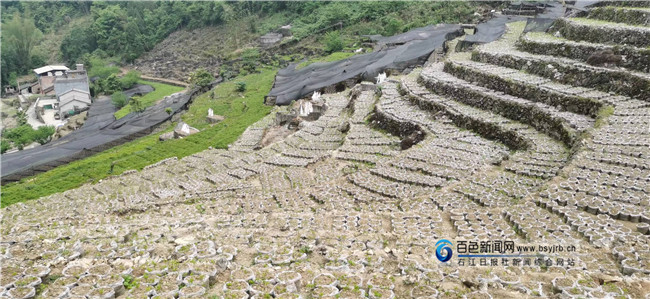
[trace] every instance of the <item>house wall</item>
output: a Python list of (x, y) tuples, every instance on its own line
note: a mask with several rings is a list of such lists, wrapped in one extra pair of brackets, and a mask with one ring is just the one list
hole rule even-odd
[(52, 76), (45, 76), (41, 75), (39, 78), (39, 82), (41, 87), (40, 89), (41, 91), (46, 89), (54, 85), (54, 81), (56, 77)]
[(74, 90), (72, 91), (64, 94), (59, 97), (59, 105), (63, 105), (67, 104), (67, 102), (75, 100), (83, 102), (87, 104), (88, 105), (92, 104), (91, 103), (90, 95), (86, 93)]
[(40, 85), (35, 85), (30, 88), (28, 88), (28, 92), (34, 94), (42, 93), (41, 92), (41, 90)]
[(89, 106), (90, 104), (80, 100), (75, 99), (59, 106), (59, 111), (61, 115), (65, 115), (69, 111), (74, 110), (74, 106), (76, 106), (80, 109)]
[(58, 110), (62, 113), (65, 113), (66, 111), (73, 110), (75, 105), (80, 108), (83, 108), (91, 105), (91, 100), (89, 94), (81, 92), (73, 91), (65, 94), (59, 97), (59, 105), (60, 109)]

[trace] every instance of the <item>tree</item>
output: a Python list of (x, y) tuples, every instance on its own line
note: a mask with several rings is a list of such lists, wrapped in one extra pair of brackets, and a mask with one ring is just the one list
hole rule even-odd
[(10, 130), (6, 130), (2, 136), (13, 142), (16, 147), (20, 150), (23, 150), (24, 146), (29, 144), (33, 142), (36, 131), (28, 124), (24, 124)]
[(327, 32), (325, 35), (325, 50), (328, 52), (334, 52), (339, 51), (343, 49), (343, 42), (341, 38), (340, 33), (337, 31), (330, 31), (332, 32)]
[(194, 86), (200, 87), (201, 88), (209, 86), (214, 80), (215, 79), (213, 75), (209, 72), (203, 68), (201, 68), (190, 74), (189, 82)]
[(115, 55), (120, 54), (127, 44), (129, 39), (128, 35), (126, 33), (127, 16), (125, 11), (118, 5), (110, 5), (103, 9), (96, 9), (95, 5), (92, 10), (94, 21), (91, 27), (95, 35), (98, 46), (110, 55)]
[(246, 82), (241, 81), (239, 82), (234, 83), (236, 84), (236, 90), (239, 92), (245, 92), (246, 90)]
[(244, 68), (248, 71), (251, 72), (255, 71), (256, 65), (259, 59), (260, 55), (259, 51), (254, 48), (250, 48), (243, 51), (242, 56), (242, 60), (244, 64)]
[(60, 49), (64, 59), (70, 63), (74, 63), (84, 54), (93, 52), (97, 47), (97, 43), (93, 32), (86, 24), (73, 28), (65, 37), (61, 43)]
[(23, 126), (23, 125), (27, 124), (27, 115), (26, 111), (22, 110), (19, 110), (16, 115), (16, 118), (19, 126)]
[(125, 75), (120, 79), (120, 82), (122, 89), (128, 89), (135, 85), (140, 79), (140, 74), (138, 71), (132, 70)]
[(16, 72), (11, 72), (9, 75), (9, 85), (16, 87), (17, 85), (17, 76)]
[(35, 131), (34, 136), (34, 140), (40, 144), (42, 145), (50, 141), (52, 136), (55, 132), (56, 131), (54, 127), (52, 126), (41, 126)]
[(11, 148), (11, 145), (9, 141), (2, 139), (0, 142), (0, 153), (3, 154)]
[(22, 72), (32, 67), (31, 62), (32, 52), (35, 46), (41, 41), (43, 34), (35, 25), (33, 19), (22, 15), (19, 13), (15, 13), (10, 21), (2, 25), (3, 37), (3, 43), (7, 43), (9, 51), (14, 55), (16, 62), (16, 66), (19, 72)]
[(101, 89), (102, 89), (104, 93), (109, 94), (121, 91), (121, 84), (119, 80), (115, 74), (110, 74), (107, 78), (102, 80), (101, 83)]
[(123, 92), (119, 91), (114, 93), (113, 93), (111, 97), (111, 100), (114, 106), (118, 109), (122, 108), (123, 107), (127, 104), (127, 98), (125, 94)]
[(146, 108), (139, 97), (135, 97), (135, 96), (131, 98), (130, 102), (130, 106), (131, 112), (138, 113), (144, 112)]
[(396, 34), (397, 33), (401, 32), (402, 28), (402, 22), (394, 18), (390, 18), (384, 27), (384, 36), (391, 36)]

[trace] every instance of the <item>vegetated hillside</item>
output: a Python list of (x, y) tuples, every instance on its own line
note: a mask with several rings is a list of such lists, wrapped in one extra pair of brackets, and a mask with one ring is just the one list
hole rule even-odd
[(146, 53), (135, 61), (131, 67), (147, 75), (156, 77), (187, 81), (189, 74), (197, 68), (202, 67), (214, 74), (219, 74), (219, 66), (223, 63), (224, 53), (232, 52), (242, 46), (250, 44), (257, 36), (237, 24), (201, 28), (193, 30), (180, 30), (175, 32), (154, 47), (152, 51)]
[[(314, 4), (314, 9), (307, 9), (310, 4), (291, 10), (278, 10), (273, 13), (240, 13), (247, 16), (236, 21), (229, 17), (223, 25), (190, 30), (178, 30), (139, 61), (144, 61), (149, 57), (161, 63), (181, 63), (181, 72), (166, 74), (152, 74), (156, 76), (186, 80), (186, 74), (202, 66), (219, 66), (219, 72), (229, 78), (237, 77), (234, 82), (245, 82), (249, 88), (244, 95), (248, 102), (246, 111), (238, 111), (234, 104), (212, 107), (216, 113), (225, 115), (227, 120), (215, 127), (207, 128), (204, 118), (208, 107), (197, 100), (184, 118), (190, 125), (209, 131), (194, 137), (171, 143), (180, 143), (173, 147), (157, 140), (157, 135), (148, 136), (87, 159), (81, 160), (45, 173), (3, 187), (3, 198), (13, 202), (34, 198), (76, 187), (89, 180), (96, 181), (107, 176), (151, 164), (168, 157), (176, 156), (180, 157), (214, 147), (225, 147), (237, 138), (246, 127), (268, 113), (268, 109), (257, 109), (259, 113), (247, 108), (262, 105), (263, 98), (269, 91), (279, 64), (309, 56), (312, 61), (322, 60), (326, 61), (347, 56), (357, 47), (359, 34), (378, 34), (390, 35), (430, 23), (445, 22), (462, 22), (472, 18), (473, 9), (462, 3), (449, 4), (439, 3), (365, 3), (343, 14), (339, 10), (352, 5), (342, 3)], [(256, 40), (262, 33), (286, 24), (293, 20), (295, 42), (280, 48), (274, 48), (273, 53), (256, 48)], [(119, 69), (114, 65), (124, 61), (117, 57), (106, 57), (107, 52), (99, 48), (90, 55), (83, 54), (82, 61), (87, 59), (91, 77), (98, 76), (107, 80)], [(101, 16), (109, 18), (120, 11), (121, 6), (91, 6), (98, 14), (93, 16), (93, 24), (103, 23)], [(224, 84), (208, 102), (220, 103), (223, 97), (233, 102), (231, 90), (220, 96), (220, 91), (230, 88)], [(325, 31), (340, 28), (337, 24), (340, 20), (350, 20), (340, 31)], [(205, 138), (205, 134), (217, 134), (220, 138)], [(244, 118), (233, 118), (231, 113), (241, 113)], [(304, 13), (302, 18), (290, 19), (298, 13)], [(156, 60), (156, 55), (172, 58)], [(70, 39), (61, 46), (72, 44)], [(225, 60), (227, 67), (218, 63)], [(135, 10), (130, 7), (127, 11), (131, 13)], [(173, 124), (165, 129), (172, 130)], [(262, 20), (258, 25), (254, 20)], [(321, 33), (318, 28), (326, 28)], [(309, 34), (317, 30), (319, 34)], [(329, 51), (333, 54), (325, 56)]]
[[(268, 114), (272, 108), (263, 104), (262, 99), (270, 90), (277, 68), (264, 68), (257, 73), (238, 78), (236, 82), (226, 82), (218, 85), (213, 89), (195, 99), (187, 113), (182, 116), (182, 120), (192, 126), (202, 131), (182, 139), (159, 141), (159, 135), (163, 132), (168, 132), (174, 129), (176, 123), (169, 124), (160, 131), (99, 153), (93, 156), (70, 163), (2, 187), (2, 206), (27, 201), (78, 187), (85, 183), (98, 181), (112, 175), (118, 175), (128, 170), (139, 169), (167, 158), (176, 157), (181, 158), (210, 148), (226, 148), (239, 137), (246, 128)], [(215, 125), (208, 124), (205, 118), (210, 107), (216, 114), (225, 116), (225, 120)], [(237, 81), (245, 84), (246, 90), (242, 92), (237, 91)]]
[[(292, 61), (323, 56), (335, 51), (352, 52), (362, 46), (361, 35), (372, 34), (392, 35), (430, 24), (447, 23), (471, 22), (476, 20), (475, 12), (487, 9), (487, 5), (470, 7), (469, 3), (457, 2), (423, 2), (357, 3), (326, 2), (318, 4), (306, 3), (299, 5), (289, 5), (274, 12), (256, 13), (215, 26), (192, 29), (182, 29), (173, 33), (135, 61), (131, 67), (136, 69), (147, 75), (186, 81), (189, 73), (200, 67), (229, 78), (237, 75), (243, 70), (246, 75), (247, 54), (257, 51), (252, 59), (254, 64), (269, 64), (283, 66)], [(291, 25), (292, 37), (286, 37), (272, 48), (260, 48), (259, 37), (267, 33), (276, 31), (283, 25)], [(332, 48), (328, 46), (328, 38), (333, 32), (340, 43)]]
[[(188, 68), (204, 67), (215, 70), (222, 62), (240, 58), (246, 47), (257, 47), (257, 38), (284, 25), (291, 24), (294, 41), (287, 45), (306, 48), (291, 54), (320, 55), (325, 48), (321, 41), (322, 36), (336, 29), (342, 29), (342, 46), (353, 46), (359, 34), (376, 34), (391, 35), (428, 24), (469, 22), (476, 8), (465, 2), (254, 2), (162, 2), (95, 2), (73, 3), (58, 1), (29, 3), (15, 2), (3, 2), (2, 84), (16, 84), (15, 78), (28, 73), (34, 68), (47, 63), (86, 63), (93, 58), (114, 60), (121, 64), (133, 62), (137, 58), (142, 57), (136, 65), (148, 74), (171, 76), (175, 79), (184, 79)], [(225, 70), (233, 75), (239, 74), (240, 64)], [(169, 40), (155, 46), (169, 36)]]

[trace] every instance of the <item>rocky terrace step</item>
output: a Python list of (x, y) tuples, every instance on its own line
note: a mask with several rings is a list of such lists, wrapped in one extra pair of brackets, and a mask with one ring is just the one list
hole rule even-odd
[[(483, 45), (477, 48), (472, 54), (472, 60), (522, 71), (549, 79), (559, 83), (575, 86), (586, 87), (627, 96), (639, 100), (650, 102), (650, 74), (625, 70), (594, 66), (572, 59), (547, 55), (533, 54), (517, 50), (512, 46), (502, 44), (506, 41), (496, 41), (498, 42)], [(534, 84), (540, 82), (530, 82)]]
[(416, 82), (417, 79), (412, 76), (409, 76), (402, 79), (401, 88), (409, 99), (425, 110), (436, 112), (439, 111), (443, 113), (453, 121), (457, 126), (470, 129), (476, 132), (480, 135), (489, 139), (496, 139), (508, 146), (515, 149), (525, 149), (532, 146), (531, 141), (526, 139), (513, 128), (508, 128), (507, 125), (513, 123), (518, 124), (510, 119), (479, 109), (453, 101), (449, 99), (432, 94), (424, 87)]
[(591, 116), (595, 116), (603, 104), (600, 100), (607, 100), (611, 95), (603, 92), (591, 90), (584, 88), (578, 88), (553, 82), (549, 79), (521, 72), (515, 69), (500, 66), (491, 64), (467, 60), (460, 61), (446, 61), (444, 71), (466, 81), (517, 97), (534, 100), (551, 106), (558, 107), (565, 111)]
[(469, 105), (491, 111), (495, 113), (530, 125), (569, 145), (573, 144), (577, 139), (580, 133), (593, 126), (594, 120), (587, 116), (559, 110), (552, 106), (509, 95), (480, 86), (474, 85), (443, 71), (443, 64), (439, 63), (424, 69), (419, 78), (422, 84), (432, 90)]
[(650, 8), (644, 7), (621, 7), (605, 6), (603, 7), (597, 7), (590, 10), (589, 13), (588, 18), (601, 20), (632, 25), (650, 26)]
[(630, 45), (640, 47), (646, 47), (650, 45), (650, 27), (644, 26), (637, 26), (599, 20), (594, 19), (574, 18), (564, 18), (556, 20), (551, 30), (558, 30), (562, 36), (568, 39), (579, 41), (586, 41), (598, 43), (626, 45)]
[(563, 110), (595, 117), (604, 105), (610, 105), (622, 108), (639, 108), (649, 106), (648, 102), (632, 99), (626, 96), (618, 95), (585, 87), (573, 86), (556, 82), (549, 79), (510, 68), (483, 62), (464, 60), (466, 61), (449, 61), (445, 63), (445, 71), (465, 80), (499, 91), (512, 95), (524, 98), (533, 98), (552, 106), (559, 107)]
[[(555, 36), (551, 34), (539, 32), (529, 32), (522, 35), (517, 44), (517, 49), (535, 54), (559, 56), (577, 60), (590, 64), (602, 66), (622, 67), (628, 69), (647, 73), (650, 72), (650, 49), (623, 45), (611, 45), (581, 41), (575, 41)], [(603, 55), (608, 52), (612, 52), (607, 56)]]

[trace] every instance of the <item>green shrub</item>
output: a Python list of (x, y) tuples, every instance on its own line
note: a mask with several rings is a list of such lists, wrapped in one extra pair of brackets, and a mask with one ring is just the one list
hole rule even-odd
[(118, 74), (120, 71), (119, 67), (115, 66), (108, 66), (105, 59), (100, 58), (101, 54), (97, 53), (98, 54), (94, 54), (86, 56), (87, 65), (88, 69), (88, 75), (90, 78), (95, 77), (99, 77), (102, 79), (108, 78), (111, 74)]
[(246, 90), (246, 83), (241, 81), (235, 83), (236, 87), (236, 91), (241, 92), (245, 92)]
[(330, 53), (333, 52), (339, 51), (343, 49), (343, 42), (341, 38), (340, 33), (337, 31), (332, 31), (325, 34), (325, 50)]
[(166, 106), (165, 111), (168, 115), (171, 115), (172, 111), (173, 112), (172, 108), (168, 107), (167, 108)]
[(55, 133), (56, 129), (52, 126), (40, 126), (34, 133), (34, 137), (33, 135), (34, 141), (35, 141), (42, 145), (45, 144), (51, 140), (51, 136)]
[(111, 94), (122, 90), (122, 87), (120, 81), (116, 75), (115, 74), (111, 74), (105, 79), (100, 80), (101, 91), (102, 91), (106, 94)]
[[(161, 99), (165, 97), (174, 93), (182, 91), (184, 88), (176, 86), (155, 82), (145, 81), (140, 80), (139, 83), (149, 85), (153, 87), (154, 91), (146, 94), (139, 98), (140, 102), (146, 107), (152, 106)], [(118, 110), (115, 114), (116, 119), (119, 119), (129, 114), (132, 110), (128, 102), (125, 106)]]
[(7, 151), (11, 148), (11, 143), (9, 141), (2, 139), (4, 140), (0, 140), (0, 153), (4, 154)]
[[(9, 149), (8, 141), (13, 142), (14, 146), (21, 150), (23, 149), (25, 145), (28, 145), (34, 142), (38, 142), (42, 145), (50, 141), (52, 139), (50, 138), (54, 133), (56, 129), (52, 126), (42, 126), (35, 130), (29, 124), (25, 124), (18, 127), (9, 130), (5, 130), (3, 135), (5, 144), (2, 145), (5, 151)], [(4, 147), (8, 147), (5, 150)]]
[(228, 80), (236, 76), (238, 74), (227, 65), (222, 65), (224, 66), (221, 66), (219, 74), (224, 80)]
[(27, 115), (26, 111), (22, 110), (20, 111), (18, 111), (16, 115), (16, 118), (19, 126), (22, 126), (27, 124)]
[(128, 89), (134, 86), (140, 79), (140, 75), (139, 71), (131, 70), (124, 76), (119, 80), (122, 89)]
[(254, 48), (250, 48), (243, 51), (241, 58), (242, 56), (243, 68), (249, 72), (254, 72), (256, 69), (260, 56), (260, 54), (258, 50)]
[(3, 133), (4, 137), (13, 142), (16, 146), (20, 145), (29, 144), (33, 140), (34, 134), (34, 129), (28, 124), (24, 124), (15, 128), (7, 130)]
[(189, 82), (194, 86), (201, 87), (201, 88), (209, 86), (214, 80), (215, 79), (213, 75), (209, 72), (203, 68), (201, 68), (190, 74), (190, 77)]
[(122, 108), (123, 107), (127, 104), (127, 98), (125, 94), (123, 92), (119, 91), (114, 93), (113, 93), (111, 97), (111, 100), (114, 106), (118, 109)]
[(131, 113), (132, 112), (139, 113), (143, 112), (146, 108), (146, 107), (140, 98), (140, 97), (135, 96), (133, 97), (132, 97), (129, 104), (130, 104)]
[(391, 36), (402, 32), (402, 26), (403, 28), (402, 22), (394, 18), (389, 18), (384, 27), (384, 36)]

